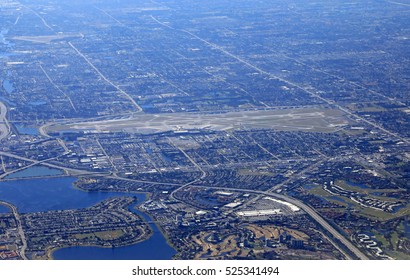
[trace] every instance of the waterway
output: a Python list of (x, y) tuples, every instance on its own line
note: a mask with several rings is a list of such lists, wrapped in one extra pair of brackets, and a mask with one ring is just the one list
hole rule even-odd
[[(25, 213), (56, 210), (62, 210), (83, 208), (92, 206), (103, 200), (111, 197), (124, 196), (136, 196), (140, 203), (146, 199), (146, 194), (84, 192), (74, 187), (73, 184), (76, 179), (72, 177), (59, 178), (37, 179), (9, 181), (0, 182), (0, 200), (6, 201), (15, 205), (20, 213)], [(163, 260), (171, 259), (176, 252), (166, 241), (166, 239), (155, 225), (151, 224), (154, 234), (147, 240), (133, 245), (114, 248), (84, 247), (72, 247), (60, 249), (54, 252), (53, 258), (63, 260), (85, 260), (87, 259), (100, 260)], [(143, 213), (132, 209), (146, 220), (151, 221), (149, 217)]]
[(38, 101), (32, 101), (27, 103), (30, 105), (35, 106), (39, 106), (46, 105), (47, 103), (46, 101), (40, 100)]
[(31, 135), (40, 135), (38, 128), (34, 127), (25, 126), (16, 124), (15, 126), (17, 130), (20, 134)]
[(8, 94), (12, 94), (14, 90), (14, 88), (13, 83), (8, 80), (4, 80), (2, 84), (3, 87)]
[[(108, 249), (106, 248), (83, 246), (70, 247), (57, 250), (53, 254), (53, 258), (59, 260), (170, 260), (176, 252), (173, 248), (168, 245), (164, 237), (155, 224), (151, 224), (154, 233), (149, 240), (128, 246)], [(150, 217), (145, 214), (138, 211), (131, 205), (130, 210), (138, 214), (148, 221), (152, 221)]]
[(407, 238), (410, 238), (410, 221), (406, 220), (402, 223), (404, 223), (404, 232)]
[(23, 170), (13, 173), (5, 177), (5, 179), (27, 178), (34, 177), (53, 176), (65, 174), (62, 170), (54, 168), (51, 168), (43, 166), (33, 166)]

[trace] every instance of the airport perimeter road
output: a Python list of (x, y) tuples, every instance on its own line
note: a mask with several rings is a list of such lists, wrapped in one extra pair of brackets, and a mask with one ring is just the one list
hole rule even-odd
[[(234, 188), (225, 188), (217, 187), (199, 186), (191, 185), (191, 187), (205, 188), (221, 190), (229, 190), (233, 191), (260, 194), (271, 197), (277, 198), (293, 204), (297, 206), (303, 210), (311, 217), (331, 234), (334, 238), (338, 240), (349, 249), (352, 253), (356, 255), (357, 258), (364, 260), (368, 260), (368, 257), (357, 248), (351, 241), (346, 238), (341, 234), (331, 225), (324, 219), (312, 208), (300, 201), (294, 198), (287, 196), (275, 193), (255, 190)], [(342, 252), (345, 254), (347, 252)]]

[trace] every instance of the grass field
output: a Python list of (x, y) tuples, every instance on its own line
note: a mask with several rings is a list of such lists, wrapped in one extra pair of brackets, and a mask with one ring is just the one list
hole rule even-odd
[[(410, 204), (408, 204), (404, 207), (395, 213), (391, 213), (369, 207), (365, 207), (355, 202), (347, 197), (334, 195), (326, 191), (321, 186), (317, 186), (307, 191), (310, 193), (323, 198), (330, 202), (340, 205), (344, 207), (352, 207), (356, 210), (358, 214), (371, 219), (381, 221), (386, 221), (395, 218), (410, 215)], [(369, 195), (371, 197), (387, 201), (397, 201), (397, 199), (374, 195), (370, 195), (371, 193), (378, 192), (383, 192), (385, 193), (401, 191), (401, 190), (386, 189), (380, 190), (369, 189), (365, 188), (361, 188), (357, 186), (353, 186), (343, 181), (336, 181), (335, 184), (347, 190), (354, 191), (365, 194)]]
[(112, 231), (104, 231), (86, 234), (76, 234), (75, 237), (77, 239), (81, 239), (92, 238), (96, 237), (102, 240), (106, 240), (106, 241), (118, 239), (119, 238), (124, 234), (122, 230), (116, 230)]
[(394, 230), (394, 228), (387, 234), (383, 235), (377, 232), (373, 231), (376, 239), (380, 243), (383, 250), (388, 253), (388, 255), (396, 259), (401, 259), (408, 260), (410, 259), (410, 255), (409, 251), (400, 246), (407, 238), (404, 235), (404, 228), (403, 223), (400, 223)]
[[(218, 242), (209, 242), (209, 236), (214, 233), (210, 231), (208, 232), (204, 232), (192, 237), (193, 241), (202, 247), (202, 251), (197, 254), (196, 259), (211, 258), (216, 258), (222, 255), (226, 255), (232, 257), (244, 257), (252, 250), (238, 245), (239, 236), (236, 234), (227, 234)], [(256, 252), (261, 252), (272, 249), (264, 247), (265, 243), (260, 241), (259, 238), (264, 237), (268, 239), (274, 239), (278, 240), (280, 235), (285, 232), (296, 239), (307, 241), (309, 240), (309, 236), (300, 231), (288, 228), (269, 225), (260, 226), (260, 225), (251, 224), (245, 227), (255, 234), (255, 242), (252, 249)]]
[(193, 237), (193, 241), (198, 244), (202, 246), (203, 250), (196, 255), (195, 259), (210, 258), (215, 258), (222, 255), (226, 254), (233, 257), (246, 256), (250, 250), (242, 249), (238, 246), (237, 247), (236, 235), (229, 235), (225, 236), (221, 242), (217, 243), (210, 243), (206, 241), (206, 237), (212, 232), (201, 232), (197, 238), (197, 236)]

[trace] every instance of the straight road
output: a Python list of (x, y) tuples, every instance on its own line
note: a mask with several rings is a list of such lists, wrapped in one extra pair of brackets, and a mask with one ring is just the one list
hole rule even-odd
[[(217, 187), (199, 186), (191, 185), (191, 187), (206, 188), (220, 190), (227, 190), (239, 192), (244, 192), (257, 194), (261, 194), (266, 196), (276, 198), (288, 202), (297, 206), (303, 210), (318, 223), (328, 231), (333, 237), (339, 241), (344, 245), (353, 253), (360, 259), (364, 260), (368, 260), (368, 257), (357, 248), (351, 241), (347, 239), (341, 234), (331, 225), (318, 214), (314, 209), (300, 201), (294, 198), (267, 191), (262, 191), (247, 189)], [(347, 254), (344, 250), (342, 253)]]
[[(60, 166), (55, 164), (49, 163), (46, 161), (57, 159), (58, 157), (46, 159), (41, 161), (28, 158), (16, 155), (8, 152), (0, 151), (0, 155), (14, 158), (33, 163), (35, 163), (30, 165), (31, 166), (37, 164), (39, 164), (53, 168), (61, 169), (69, 173), (69, 174), (76, 175), (96, 174), (100, 174), (101, 173), (86, 171), (87, 170), (82, 170), (71, 168)], [(18, 170), (14, 170), (14, 171), (9, 172), (9, 174), (14, 172)]]
[(161, 22), (151, 15), (152, 20), (165, 27), (169, 29), (181, 32), (187, 34), (196, 39), (202, 42), (212, 48), (219, 51), (228, 57), (232, 58), (241, 63), (265, 76), (285, 83), (291, 86), (299, 89), (307, 93), (311, 96), (318, 99), (331, 106), (336, 108), (353, 117), (360, 120), (370, 126), (376, 128), (385, 133), (408, 144), (410, 140), (402, 136), (383, 127), (374, 121), (370, 121), (337, 103), (333, 100), (323, 97), (314, 91), (306, 88), (296, 83), (275, 75), (269, 72), (264, 70), (248, 61), (228, 51), (219, 45), (204, 39), (187, 30), (174, 28), (168, 24)]
[(69, 46), (80, 56), (89, 64), (102, 79), (115, 88), (127, 99), (131, 102), (138, 112), (142, 112), (142, 109), (135, 101), (130, 95), (123, 90), (117, 85), (115, 84), (104, 75), (101, 72), (87, 57), (70, 42), (69, 41)]

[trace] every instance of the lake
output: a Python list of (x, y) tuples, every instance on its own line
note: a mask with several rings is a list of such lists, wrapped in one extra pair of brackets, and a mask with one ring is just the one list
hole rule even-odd
[(61, 175), (65, 173), (63, 171), (59, 169), (51, 168), (44, 166), (34, 166), (18, 171), (9, 175), (5, 177), (5, 179), (26, 178), (34, 177), (49, 176)]
[(1, 205), (0, 206), (0, 214), (9, 213), (11, 212), (9, 208), (5, 206)]
[(402, 223), (404, 223), (404, 232), (407, 238), (410, 238), (410, 221), (406, 220)]
[(20, 125), (15, 125), (15, 126), (17, 130), (20, 134), (31, 135), (40, 135), (39, 131), (36, 127), (32, 127)]
[[(0, 182), (0, 199), (14, 204), (18, 209), (20, 213), (36, 212), (43, 211), (75, 209), (89, 207), (107, 198), (119, 196), (137, 196), (139, 203), (146, 199), (145, 194), (125, 193), (102, 193), (96, 192), (88, 193), (75, 188), (73, 184), (77, 178), (65, 177), (63, 178), (35, 179), (10, 181)], [(54, 259), (75, 260), (94, 259), (103, 260), (137, 260), (170, 259), (175, 254), (175, 250), (167, 243), (165, 238), (155, 225), (151, 225), (154, 232), (153, 236), (147, 240), (133, 245), (114, 248), (82, 247), (75, 247), (65, 248), (55, 251), (53, 255)], [(148, 216), (135, 210), (139, 214), (146, 220), (151, 220)]]
[(14, 90), (13, 84), (8, 80), (4, 80), (2, 85), (5, 90), (8, 94), (11, 94)]
[[(103, 248), (87, 246), (79, 246), (60, 249), (53, 253), (53, 258), (59, 260), (170, 260), (176, 252), (173, 248), (168, 245), (164, 237), (155, 224), (151, 224), (154, 233), (149, 240), (133, 245), (115, 248)], [(145, 220), (151, 221), (151, 218), (144, 214), (130, 207), (132, 211), (143, 216)]]

